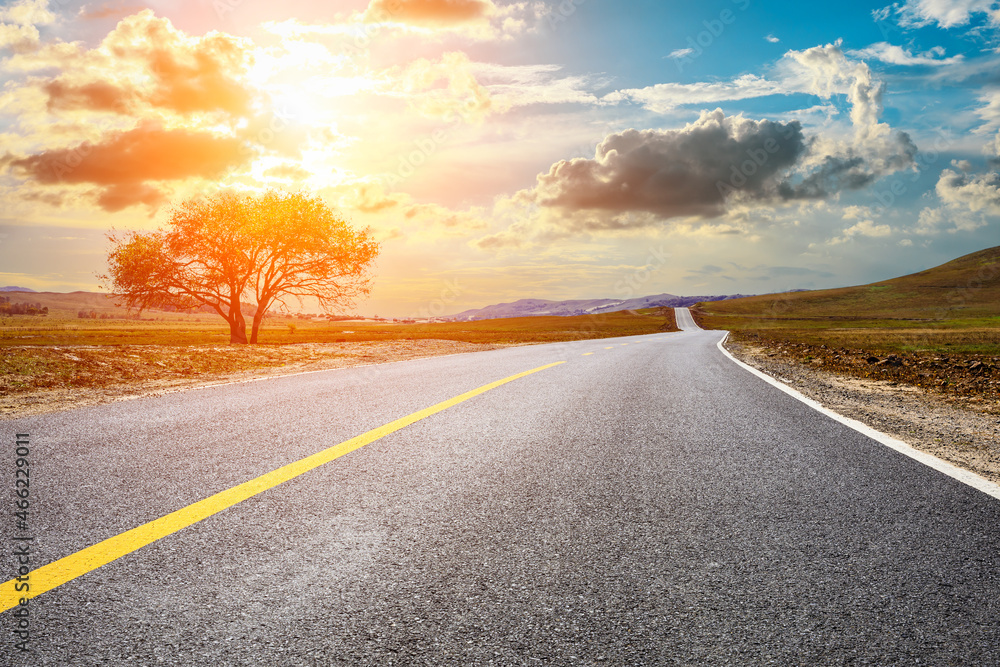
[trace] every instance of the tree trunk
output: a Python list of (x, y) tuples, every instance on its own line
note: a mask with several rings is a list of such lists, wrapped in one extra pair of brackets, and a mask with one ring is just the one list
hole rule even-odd
[(263, 310), (258, 306), (257, 312), (254, 315), (252, 323), (250, 343), (253, 344), (257, 344), (258, 340), (258, 333), (263, 317)]
[(247, 344), (246, 329), (245, 322), (242, 317), (238, 318), (234, 318), (229, 322), (230, 326), (230, 344)]
[(238, 294), (230, 300), (229, 311), (230, 317), (228, 319), (230, 326), (230, 336), (231, 334), (230, 344), (247, 344), (246, 327), (246, 323), (241, 310), (241, 305)]

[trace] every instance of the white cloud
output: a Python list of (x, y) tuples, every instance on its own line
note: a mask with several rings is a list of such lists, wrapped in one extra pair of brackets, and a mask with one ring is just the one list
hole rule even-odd
[(987, 222), (983, 216), (974, 214), (969, 210), (953, 206), (943, 206), (939, 207), (926, 207), (919, 214), (917, 225), (912, 232), (920, 236), (934, 236), (942, 233), (973, 232), (985, 226)]
[(523, 106), (530, 104), (562, 104), (567, 103), (598, 104), (601, 102), (590, 90), (607, 85), (607, 80), (588, 76), (560, 76), (562, 67), (558, 65), (539, 65), (509, 66), (487, 63), (474, 63), (472, 69), (480, 83), (488, 89), (492, 97), (500, 104), (509, 107)]
[(983, 93), (978, 100), (985, 105), (975, 111), (983, 119), (983, 125), (977, 129), (977, 133), (994, 135), (992, 141), (984, 148), (984, 152), (1000, 158), (1000, 88)]
[(844, 208), (842, 214), (842, 218), (845, 220), (860, 220), (873, 217), (870, 207), (865, 206), (851, 205)]
[(667, 57), (677, 59), (684, 58), (693, 53), (694, 53), (694, 49), (689, 47), (687, 48), (677, 49), (671, 52)]
[(977, 14), (986, 14), (992, 23), (1000, 25), (1000, 11), (995, 0), (907, 0), (901, 5), (893, 5), (876, 11), (876, 18), (886, 18), (894, 13), (898, 15), (899, 24), (904, 27), (919, 27), (935, 24), (943, 28), (951, 28), (968, 24)]
[(748, 74), (728, 82), (709, 83), (703, 82), (688, 84), (666, 83), (639, 89), (627, 89), (616, 91), (605, 96), (603, 100), (609, 103), (628, 101), (635, 102), (656, 113), (664, 113), (682, 105), (705, 104), (717, 104), (724, 101), (740, 100), (794, 92), (781, 82), (771, 81), (754, 75)]
[(48, 8), (48, 0), (19, 0), (5, 7), (0, 7), (0, 21), (21, 25), (49, 25), (55, 22), (56, 16)]
[(915, 55), (910, 51), (899, 46), (890, 44), (886, 42), (879, 42), (862, 49), (847, 52), (853, 57), (874, 59), (889, 64), (907, 66), (915, 66), (919, 65), (932, 66), (954, 65), (962, 62), (964, 58), (961, 54), (946, 58), (942, 57), (946, 51), (941, 47), (936, 47), (924, 53)]
[(885, 86), (883, 82), (875, 78), (867, 64), (847, 58), (838, 42), (799, 51), (789, 51), (786, 55), (786, 61), (796, 64), (800, 80), (800, 86), (819, 97), (828, 98), (836, 94), (846, 94), (852, 105), (851, 119), (857, 129), (864, 130), (876, 126), (882, 111), (882, 98)]
[(40, 37), (38, 26), (49, 25), (55, 22), (56, 17), (48, 8), (48, 0), (20, 0), (8, 6), (0, 7), (0, 49), (12, 47), (16, 49), (21, 49), (36, 46)]
[(383, 85), (378, 92), (384, 95), (406, 99), (409, 105), (427, 118), (459, 119), (476, 124), (491, 114), (505, 113), (513, 108), (533, 104), (576, 104), (598, 105), (602, 102), (589, 90), (607, 84), (604, 80), (586, 76), (560, 76), (561, 67), (557, 65), (506, 66), (497, 64), (472, 62), (464, 52), (447, 52), (438, 60), (417, 59), (403, 68), (394, 68), (382, 74)]
[(774, 43), (779, 43), (780, 39), (772, 34), (768, 34), (765, 38), (767, 42)]
[(451, 52), (443, 54), (438, 62), (419, 58), (397, 73), (398, 85), (394, 82), (390, 91), (397, 94), (400, 87), (409, 104), (423, 116), (431, 118), (460, 118), (468, 122), (477, 123), (491, 113), (506, 111), (508, 107), (494, 99), (488, 90), (479, 83), (473, 71), (473, 64), (464, 52)]
[(878, 238), (882, 238), (892, 235), (892, 230), (889, 225), (881, 224), (876, 224), (873, 220), (867, 219), (862, 219), (852, 226), (844, 229), (841, 236), (831, 239), (827, 244), (834, 245), (845, 243), (857, 237)]
[(887, 124), (879, 121), (883, 110), (884, 83), (874, 75), (867, 64), (847, 57), (838, 42), (799, 51), (789, 51), (780, 65), (785, 72), (787, 86), (805, 90), (823, 98), (844, 94), (850, 103), (850, 118), (854, 131), (854, 140), (849, 143), (836, 142), (821, 135), (817, 137), (813, 152), (832, 168), (839, 170), (852, 164), (855, 172), (852, 178), (856, 179), (865, 174), (872, 180), (912, 166), (917, 147), (906, 133), (894, 130)]
[(946, 168), (941, 174), (935, 189), (939, 198), (945, 205), (959, 209), (965, 208), (975, 213), (984, 213), (990, 215), (1000, 215), (1000, 173), (991, 171), (981, 174), (962, 173)]

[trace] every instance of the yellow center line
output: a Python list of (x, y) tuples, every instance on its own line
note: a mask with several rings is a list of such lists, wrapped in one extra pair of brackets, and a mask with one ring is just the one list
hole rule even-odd
[(613, 346), (608, 346), (603, 349), (609, 350), (614, 348), (613, 347)]
[(590, 356), (594, 354), (594, 352), (590, 352), (586, 353), (583, 353), (582, 356)]
[(623, 346), (627, 346), (630, 344), (626, 343), (624, 343), (619, 345)]
[[(110, 538), (31, 571), (20, 583), (15, 578), (0, 585), (0, 613), (18, 605), (20, 600), (34, 598), (154, 542), (214, 515), (234, 505), (288, 481), (428, 417), (515, 380), (566, 363), (560, 361), (529, 370), (483, 386), (396, 420), (251, 480), (215, 494), (164, 516)], [(29, 583), (29, 590), (16, 590), (15, 584)]]

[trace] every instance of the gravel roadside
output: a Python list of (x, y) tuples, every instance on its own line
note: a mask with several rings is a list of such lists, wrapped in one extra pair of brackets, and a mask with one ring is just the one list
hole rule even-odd
[(766, 347), (729, 340), (726, 344), (727, 349), (740, 360), (774, 377), (828, 408), (905, 442), (916, 448), (970, 471), (996, 483), (1000, 483), (1000, 400), (984, 400), (980, 397), (947, 396), (908, 384), (881, 380), (864, 379), (836, 373), (783, 356)]

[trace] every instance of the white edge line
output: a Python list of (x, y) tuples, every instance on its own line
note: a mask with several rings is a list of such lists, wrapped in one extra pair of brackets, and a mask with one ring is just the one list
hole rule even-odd
[(876, 430), (861, 422), (837, 413), (825, 407), (816, 401), (805, 396), (796, 390), (755, 368), (741, 361), (731, 354), (722, 344), (729, 338), (729, 332), (716, 344), (723, 354), (739, 366), (817, 411), (902, 454), (999, 500), (1000, 500), (1000, 486), (972, 472), (917, 449), (903, 441)]

